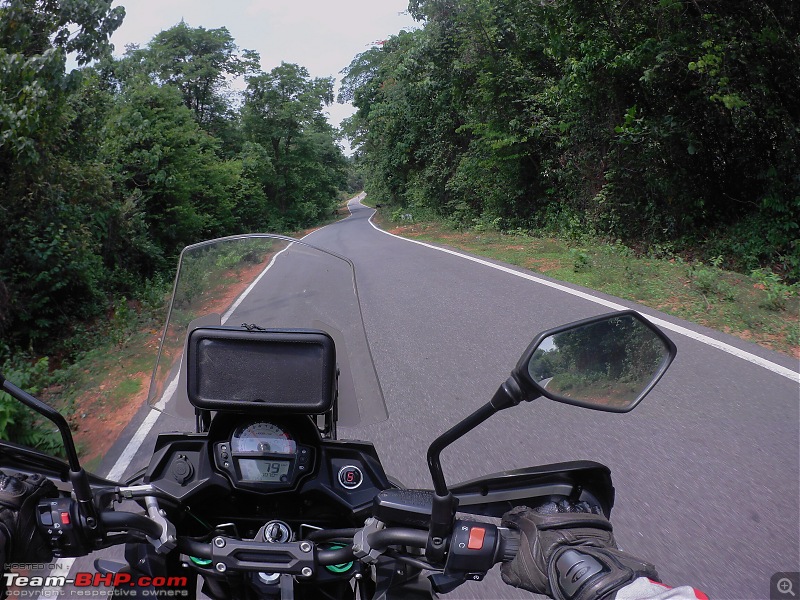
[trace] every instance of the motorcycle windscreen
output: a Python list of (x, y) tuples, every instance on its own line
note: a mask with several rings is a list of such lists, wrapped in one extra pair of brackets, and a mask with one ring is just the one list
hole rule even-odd
[[(195, 411), (187, 392), (185, 352), (188, 335), (197, 328), (225, 326), (241, 327), (242, 331), (264, 329), (312, 329), (325, 331), (335, 343), (338, 378), (338, 424), (346, 426), (368, 425), (386, 419), (388, 415), (365, 332), (353, 265), (349, 260), (290, 238), (265, 234), (254, 234), (212, 240), (185, 248), (181, 255), (172, 296), (148, 395), (149, 404), (155, 409), (186, 420), (187, 430), (194, 427)], [(253, 378), (253, 373), (242, 372), (241, 376)], [(266, 377), (263, 385), (270, 385)]]

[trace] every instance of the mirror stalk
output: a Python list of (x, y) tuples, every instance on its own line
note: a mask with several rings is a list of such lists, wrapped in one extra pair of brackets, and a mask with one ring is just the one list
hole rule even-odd
[(529, 402), (541, 396), (541, 394), (537, 394), (533, 395), (524, 391), (516, 377), (512, 374), (498, 389), (493, 397), (490, 401), (490, 404), (495, 407), (497, 411), (516, 406), (524, 400)]
[(70, 470), (69, 475), (77, 501), (82, 508), (82, 512), (86, 519), (87, 525), (92, 528), (97, 526), (96, 512), (92, 499), (91, 489), (88, 476), (80, 464), (72, 436), (66, 419), (55, 409), (15, 385), (0, 374), (0, 379), (3, 391), (55, 424), (59, 431), (64, 445)]
[(513, 375), (507, 379), (498, 389), (491, 400), (434, 440), (429, 447), (427, 454), (427, 460), (433, 483), (434, 489), (430, 527), (426, 549), (426, 556), (430, 561), (439, 562), (443, 560), (446, 547), (445, 541), (451, 532), (453, 520), (458, 504), (457, 498), (448, 490), (440, 461), (441, 452), (447, 447), (499, 411), (518, 405), (523, 400), (531, 401), (534, 397), (527, 397)]

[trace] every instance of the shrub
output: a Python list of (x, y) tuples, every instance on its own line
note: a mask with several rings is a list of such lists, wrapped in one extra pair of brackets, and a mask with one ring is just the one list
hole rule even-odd
[[(6, 393), (0, 391), (0, 438), (44, 451), (53, 454), (63, 455), (63, 448), (59, 434), (54, 426), (37, 415)], [(33, 395), (37, 394), (50, 382), (49, 361), (46, 357), (32, 362), (23, 357), (16, 357), (5, 360), (2, 372), (5, 378)]]

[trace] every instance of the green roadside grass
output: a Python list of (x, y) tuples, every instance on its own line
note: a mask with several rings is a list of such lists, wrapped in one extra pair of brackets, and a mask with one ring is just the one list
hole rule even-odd
[(789, 287), (774, 274), (764, 271), (748, 274), (726, 271), (713, 264), (687, 261), (676, 255), (657, 257), (642, 256), (620, 243), (612, 244), (586, 237), (578, 241), (536, 236), (524, 233), (505, 233), (493, 231), (458, 230), (439, 222), (394, 221), (380, 208), (373, 219), (378, 226), (401, 236), (443, 245), (522, 267), (554, 279), (579, 285), (635, 302), (720, 331), (800, 359), (800, 301), (797, 284)]

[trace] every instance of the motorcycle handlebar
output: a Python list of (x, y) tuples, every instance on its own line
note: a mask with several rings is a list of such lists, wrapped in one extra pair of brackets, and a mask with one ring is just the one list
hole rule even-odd
[[(224, 567), (236, 570), (263, 570), (308, 575), (309, 567), (337, 565), (357, 560), (371, 562), (392, 546), (426, 548), (428, 537), (428, 530), (391, 526), (369, 532), (364, 529), (341, 529), (315, 532), (307, 539), (292, 543), (272, 544), (265, 542), (216, 536), (212, 542), (202, 542), (192, 538), (177, 536), (173, 539), (180, 551), (192, 557), (204, 560), (224, 561)], [(98, 512), (100, 528), (94, 535), (80, 526), (81, 518), (74, 519), (71, 527), (63, 526), (61, 533), (65, 536), (51, 536), (54, 551), (66, 556), (78, 556), (90, 553), (94, 543), (90, 540), (109, 532), (139, 531), (152, 540), (159, 540), (163, 534), (163, 524), (145, 515), (121, 511), (107, 510)], [(456, 555), (453, 564), (473, 564), (485, 572), (495, 563), (512, 561), (519, 549), (520, 537), (518, 532), (489, 524), (458, 521), (459, 529), (465, 531), (467, 525), (490, 531), (487, 535), (487, 545), (477, 554), (464, 550), (466, 539), (450, 540), (450, 552)], [(64, 498), (57, 500), (45, 500), (39, 506), (39, 526), (53, 533), (42, 517), (49, 515), (49, 523), (70, 514), (77, 516), (78, 512), (74, 500)], [(335, 549), (321, 548), (315, 545), (329, 539), (352, 540), (351, 544)], [(237, 554), (248, 555), (248, 561), (242, 562), (237, 559)], [(277, 554), (282, 554), (284, 563), (274, 563)], [(451, 566), (449, 558), (445, 570)]]
[[(382, 551), (389, 547), (394, 545), (424, 548), (427, 542), (427, 531), (408, 528), (393, 527), (380, 530), (369, 534), (366, 539), (367, 547), (359, 550), (365, 557), (372, 549)], [(317, 549), (317, 560), (320, 565), (333, 565), (345, 563), (355, 559), (354, 547), (346, 547), (333, 550)]]
[(410, 546), (420, 548), (425, 548), (427, 543), (428, 532), (409, 528), (387, 528), (374, 533), (368, 536), (369, 543), (373, 548), (384, 549), (393, 545), (397, 545)]
[(330, 550), (317, 549), (317, 561), (319, 565), (324, 566), (343, 564), (345, 564), (355, 559), (352, 546), (346, 546), (346, 547)]
[(199, 559), (210, 560), (212, 556), (211, 544), (206, 542), (202, 542), (189, 538), (185, 538), (179, 537), (177, 540), (177, 546), (180, 551), (188, 555)]

